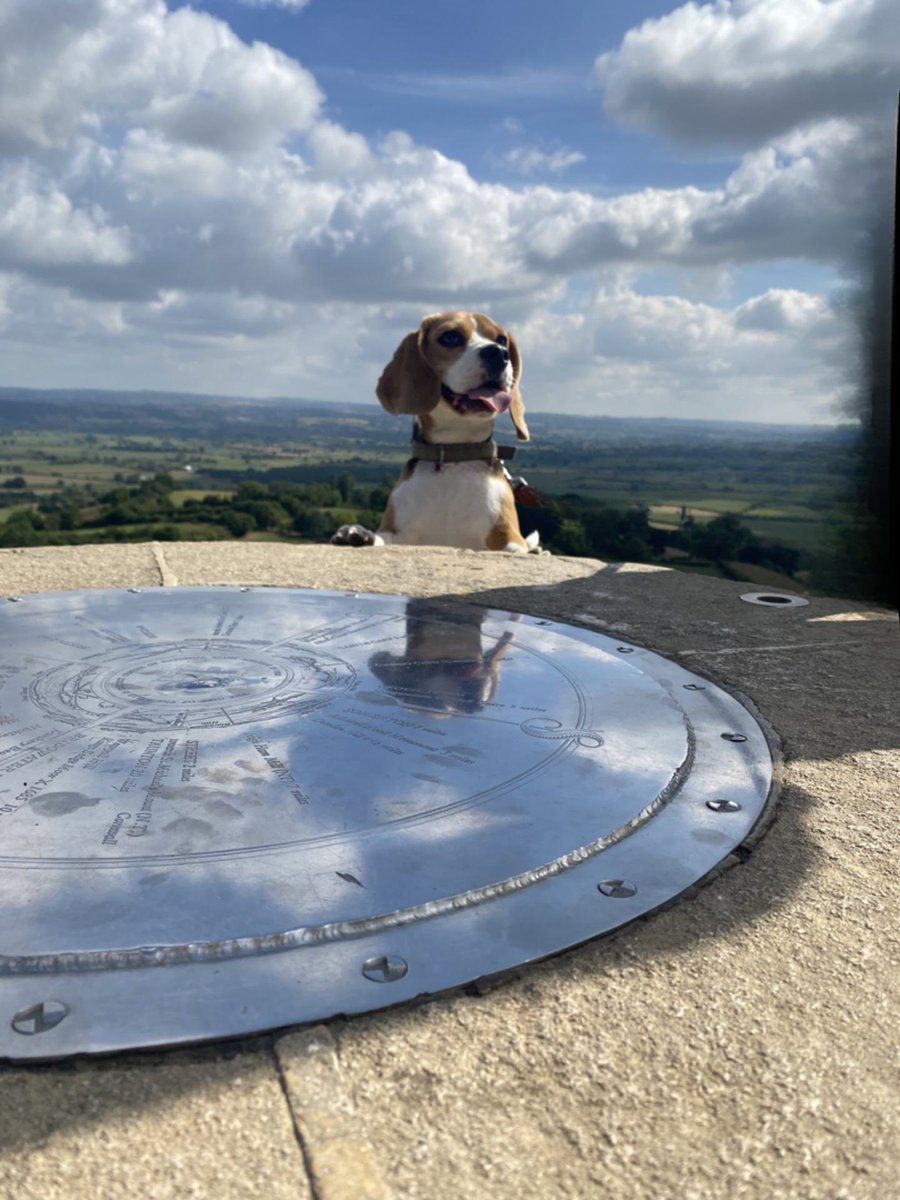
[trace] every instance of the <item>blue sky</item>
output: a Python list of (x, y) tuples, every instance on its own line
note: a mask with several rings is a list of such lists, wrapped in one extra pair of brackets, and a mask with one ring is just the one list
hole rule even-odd
[[(671, 2), (557, 0), (547, 21), (548, 5), (537, 0), (500, 0), (488, 6), (475, 0), (414, 0), (315, 2), (300, 10), (227, 1), (199, 6), (227, 21), (244, 40), (265, 40), (297, 58), (313, 73), (327, 93), (327, 110), (334, 119), (373, 138), (398, 128), (466, 165), (479, 180), (503, 180), (510, 175), (501, 161), (503, 154), (522, 142), (536, 143), (548, 153), (563, 146), (586, 156), (564, 173), (568, 185), (606, 191), (707, 182), (722, 178), (724, 164), (734, 164), (739, 157), (724, 147), (714, 155), (673, 153), (664, 142), (635, 130), (624, 130), (604, 115), (601, 91), (592, 78), (596, 55), (616, 47), (631, 27), (673, 9)], [(536, 177), (553, 179), (553, 172), (545, 171)]]
[(840, 420), (855, 367), (846, 291), (859, 283), (866, 233), (889, 201), (900, 16), (897, 0), (719, 0), (706, 4), (499, 0), (488, 7), (472, 0), (211, 0), (191, 6), (155, 0), (0, 0), (0, 355), (4, 384), (170, 389), (365, 401), (398, 340), (428, 312), (452, 308), (483, 309), (515, 332), (523, 352), (525, 401), (533, 410), (826, 423)]

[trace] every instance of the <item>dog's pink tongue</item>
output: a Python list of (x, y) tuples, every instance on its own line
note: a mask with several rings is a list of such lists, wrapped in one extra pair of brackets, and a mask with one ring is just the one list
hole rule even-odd
[(481, 401), (498, 414), (506, 411), (512, 402), (512, 397), (508, 393), (489, 386), (482, 386), (469, 391), (468, 398)]

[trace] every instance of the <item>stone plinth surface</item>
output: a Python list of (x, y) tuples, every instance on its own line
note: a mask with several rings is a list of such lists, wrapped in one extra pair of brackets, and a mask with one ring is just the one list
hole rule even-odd
[(631, 564), (392, 547), (359, 550), (250, 543), (177, 544), (0, 550), (0, 596), (82, 588), (232, 584), (313, 587), (460, 599), (579, 624), (649, 647), (749, 698), (782, 739), (786, 763), (775, 821), (750, 855), (674, 908), (516, 974), (497, 986), (369, 1016), (225, 1045), (44, 1066), (0, 1068), (0, 1195), (12, 1197), (316, 1197), (333, 1200), (397, 1197), (561, 1197), (616, 1193), (642, 1198), (867, 1198), (892, 1194), (898, 1161), (897, 866), (896, 805), (900, 736), (897, 614), (848, 601), (818, 598), (799, 608), (754, 606), (740, 601), (748, 586)]

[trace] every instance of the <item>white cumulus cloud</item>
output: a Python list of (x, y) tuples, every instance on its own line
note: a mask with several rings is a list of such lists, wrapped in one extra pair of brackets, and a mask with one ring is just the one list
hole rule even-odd
[(824, 297), (777, 289), (735, 307), (714, 306), (669, 295), (644, 295), (627, 286), (600, 289), (573, 314), (535, 314), (524, 326), (521, 339), (538, 355), (528, 374), (532, 392), (565, 410), (638, 416), (665, 415), (721, 419), (790, 421), (799, 408), (810, 421), (834, 420), (845, 393), (846, 329), (839, 315)]
[(66, 148), (77, 134), (90, 130), (100, 134), (108, 123), (159, 130), (174, 140), (210, 146), (233, 152), (277, 144), (292, 132), (309, 128), (318, 111), (322, 96), (312, 75), (283, 53), (264, 44), (246, 45), (222, 22), (188, 7), (169, 12), (162, 0), (43, 0), (38, 8), (29, 0), (6, 0), (0, 8), (0, 98), (0, 149), (34, 152)]
[(299, 10), (307, 6), (310, 0), (240, 0), (238, 1), (248, 7), (273, 7), (291, 10)]
[[(872, 200), (887, 193), (890, 131), (880, 118), (884, 53), (876, 33), (887, 35), (893, 18), (883, 1), (746, 0), (685, 7), (635, 30), (597, 66), (610, 110), (671, 136), (687, 137), (707, 58), (713, 84), (756, 111), (726, 122), (745, 150), (719, 186), (649, 188), (608, 197), (527, 178), (558, 175), (584, 157), (579, 150), (522, 145), (511, 151), (500, 183), (478, 181), (465, 166), (398, 130), (374, 142), (330, 119), (316, 79), (295, 60), (264, 43), (246, 44), (222, 21), (188, 7), (170, 10), (159, 0), (42, 0), (40, 20), (32, 0), (4, 0), (0, 14), (0, 270), (4, 283), (2, 366), (7, 379), (40, 386), (71, 382), (365, 398), (396, 341), (427, 311), (454, 306), (488, 309), (527, 338), (532, 405), (586, 411), (644, 411), (648, 404), (672, 405), (684, 415), (821, 417), (840, 389), (831, 368), (840, 353), (841, 323), (825, 296), (776, 288), (730, 306), (643, 294), (641, 275), (664, 267), (676, 281), (698, 271), (725, 277), (747, 264), (794, 259), (847, 270), (865, 233)], [(834, 90), (829, 102), (802, 103), (787, 90), (791, 63)], [(716, 140), (720, 115), (696, 125), (694, 140)], [(819, 15), (815, 55), (802, 35)], [(766, 116), (769, 88), (783, 101)], [(509, 167), (527, 180), (510, 187)]]
[(101, 264), (123, 266), (132, 259), (130, 239), (126, 230), (111, 225), (107, 215), (97, 204), (78, 208), (56, 183), (26, 164), (14, 164), (0, 169), (0, 261), (26, 269), (33, 268), (39, 273), (49, 265)]
[(565, 147), (560, 147), (547, 151), (533, 145), (520, 145), (510, 149), (502, 157), (502, 161), (519, 174), (528, 175), (548, 172), (554, 174), (558, 174), (579, 163), (584, 161), (586, 156), (581, 152)]
[(603, 89), (606, 107), (614, 117), (689, 144), (717, 142), (746, 147), (812, 122), (870, 114), (896, 100), (898, 47), (900, 43), (900, 7), (895, 0), (719, 0), (704, 4), (689, 3), (628, 32), (619, 48), (597, 58), (594, 75)]

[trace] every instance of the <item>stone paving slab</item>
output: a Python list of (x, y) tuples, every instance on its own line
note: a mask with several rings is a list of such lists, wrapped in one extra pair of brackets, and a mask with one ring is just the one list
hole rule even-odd
[(229, 1200), (311, 1200), (312, 1194), (270, 1048), (258, 1047), (241, 1053), (183, 1051), (54, 1066), (5, 1068), (0, 1076), (0, 1195), (18, 1200), (126, 1200), (220, 1197)]
[(160, 570), (151, 544), (121, 545), (104, 544), (79, 547), (49, 547), (0, 549), (0, 595), (35, 592), (40, 593), (99, 587), (155, 586), (161, 583)]
[(388, 1200), (396, 1193), (383, 1177), (377, 1153), (365, 1139), (357, 1111), (342, 1070), (336, 1037), (327, 1026), (319, 1026), (276, 1039), (275, 1051), (317, 1200)]
[[(900, 1147), (897, 977), (899, 882), (895, 802), (900, 771), (900, 650), (896, 614), (842, 600), (814, 598), (803, 608), (760, 608), (740, 601), (745, 585), (646, 567), (544, 556), (521, 557), (393, 547), (360, 550), (233, 543), (89, 548), (135, 555), (133, 578), (123, 561), (66, 549), (0, 555), (0, 591), (147, 584), (148, 558), (166, 584), (237, 583), (451, 596), (580, 623), (656, 649), (750, 698), (782, 737), (787, 761), (776, 820), (749, 857), (679, 906), (526, 970), (498, 986), (276, 1038), (271, 1055), (263, 1038), (231, 1061), (218, 1049), (86, 1064), (7, 1069), (0, 1074), (6, 1128), (15, 1134), (3, 1195), (79, 1196), (244, 1196), (254, 1172), (284, 1161), (284, 1186), (302, 1198), (307, 1177), (318, 1200), (382, 1196), (503, 1200), (622, 1193), (637, 1200), (875, 1200), (893, 1194)], [(121, 1154), (122, 1128), (148, 1151)], [(257, 1195), (285, 1196), (277, 1182), (254, 1185)], [(254, 1083), (231, 1088), (232, 1070)], [(69, 1189), (52, 1191), (54, 1172)], [(169, 1166), (161, 1175), (152, 1146)]]

